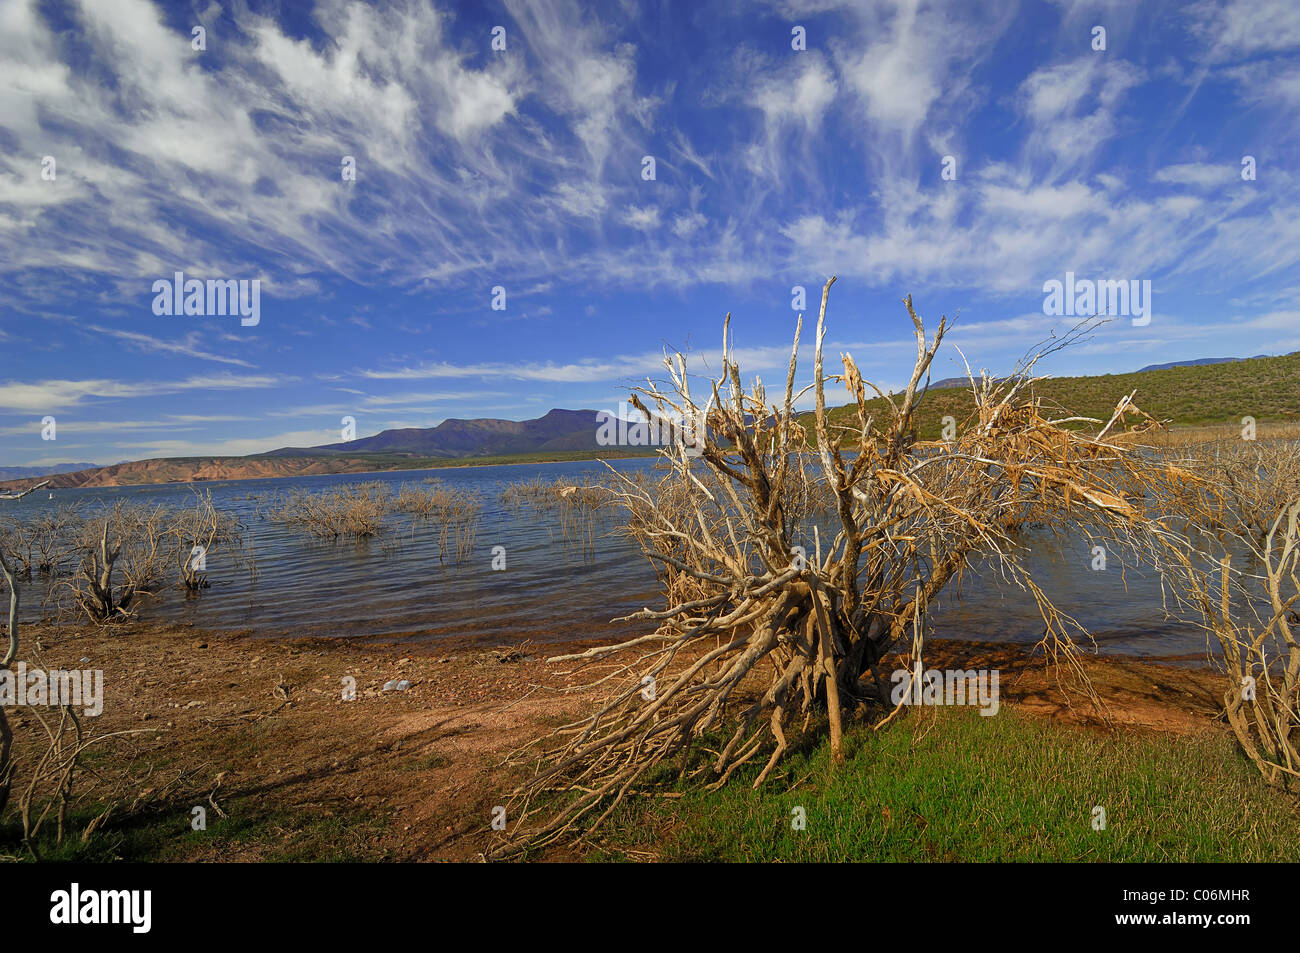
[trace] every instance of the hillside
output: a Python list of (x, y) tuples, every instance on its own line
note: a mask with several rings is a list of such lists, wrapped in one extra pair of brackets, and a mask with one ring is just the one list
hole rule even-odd
[(597, 411), (553, 409), (540, 418), (520, 421), (485, 418), (465, 420), (449, 419), (435, 427), (392, 430), (346, 442), (306, 448), (284, 448), (243, 457), (214, 456), (152, 459), (64, 472), (68, 469), (14, 468), (14, 476), (6, 482), (19, 489), (52, 474), (51, 489), (249, 479), (431, 468), (453, 465), (484, 465), (619, 457), (642, 455), (645, 451), (602, 448), (596, 443)]
[[(645, 452), (610, 448), (597, 451), (562, 451), (481, 457), (419, 457), (410, 455), (377, 453), (350, 455), (324, 454), (294, 457), (215, 457), (157, 458), (56, 475), (48, 478), (51, 489), (63, 489), (259, 479), (349, 473), (363, 473), (455, 467), (505, 465), (644, 456)], [(9, 481), (8, 488), (21, 489), (39, 481), (35, 478)]]
[[(374, 468), (357, 459), (339, 456), (312, 458), (288, 458), (272, 461), (261, 461), (254, 458), (224, 457), (157, 458), (57, 474), (49, 478), (51, 489), (154, 484), (161, 483), (245, 479), (351, 472)], [(17, 486), (23, 486), (35, 480), (11, 481)]]
[[(1159, 420), (1171, 420), (1173, 427), (1224, 424), (1238, 426), (1247, 414), (1260, 422), (1300, 422), (1300, 352), (1289, 355), (1160, 368), (1123, 374), (1052, 378), (1033, 384), (1033, 392), (1048, 404), (1081, 416), (1108, 419), (1118, 400), (1136, 389), (1135, 404)], [(943, 416), (947, 414), (960, 421), (973, 407), (968, 387), (931, 388), (920, 407), (920, 435), (927, 439), (938, 438)], [(851, 409), (843, 405), (830, 411), (832, 422), (848, 414)], [(881, 413), (887, 405), (878, 397), (869, 404)], [(828, 402), (837, 398), (833, 390), (828, 393)]]

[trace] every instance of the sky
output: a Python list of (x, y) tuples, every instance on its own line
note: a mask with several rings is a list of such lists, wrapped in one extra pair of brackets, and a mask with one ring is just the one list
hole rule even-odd
[[(552, 407), (616, 409), (630, 387), (661, 376), (664, 348), (690, 350), (695, 373), (716, 370), (725, 313), (745, 378), (782, 379), (795, 325), (798, 286), (806, 289), (805, 381), (817, 304), (827, 276), (838, 275), (828, 311), (828, 352), (848, 351), (882, 389), (906, 384), (916, 344), (901, 298), (909, 292), (928, 327), (957, 316), (933, 375), (956, 376), (970, 365), (1004, 374), (1039, 343), (1067, 332), (1080, 318), (1045, 312), (1046, 284), (1073, 276), (1149, 287), (1146, 315), (1115, 313), (1086, 340), (1048, 357), (1038, 370), (1055, 375), (1118, 373), (1181, 359), (1287, 353), (1300, 348), (1300, 3), (1290, 0), (1187, 2), (663, 2), (210, 2), (0, 0), (0, 466), (242, 453), (337, 442), (347, 415), (360, 435), (469, 417), (536, 418)], [(186, 279), (259, 282), (256, 324), (232, 314), (172, 313), (154, 283)]]

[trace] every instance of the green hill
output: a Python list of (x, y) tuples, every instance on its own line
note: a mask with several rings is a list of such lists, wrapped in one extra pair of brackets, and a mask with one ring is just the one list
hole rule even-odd
[[(1243, 417), (1250, 416), (1260, 423), (1300, 422), (1300, 351), (1286, 356), (1253, 358), (1235, 362), (1165, 368), (1122, 374), (1052, 378), (1033, 383), (1032, 392), (1043, 399), (1049, 407), (1055, 406), (1076, 415), (1108, 419), (1118, 401), (1136, 389), (1135, 404), (1158, 420), (1171, 420), (1171, 426), (1240, 425)], [(973, 409), (968, 386), (931, 389), (922, 401), (919, 416), (921, 438), (937, 439), (943, 417), (950, 414), (960, 422)], [(852, 406), (838, 406), (829, 412), (832, 424), (855, 412)], [(877, 414), (883, 414), (887, 405), (877, 397), (869, 404)], [(812, 414), (800, 415), (806, 426), (811, 426)], [(829, 389), (828, 403), (838, 399), (835, 389)]]

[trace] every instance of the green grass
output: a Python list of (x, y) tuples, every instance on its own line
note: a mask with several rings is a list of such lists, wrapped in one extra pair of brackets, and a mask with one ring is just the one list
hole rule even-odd
[[(1047, 405), (1068, 409), (1073, 414), (1107, 420), (1121, 398), (1136, 390), (1135, 404), (1159, 420), (1170, 419), (1175, 426), (1230, 424), (1240, 427), (1242, 416), (1253, 416), (1257, 421), (1294, 422), (1300, 419), (1300, 389), (1293, 385), (1300, 376), (1300, 353), (1285, 356), (1253, 359), (1232, 363), (1173, 368), (1123, 374), (1054, 378), (1035, 383), (1033, 392), (1044, 399)], [(938, 439), (944, 415), (951, 415), (961, 424), (973, 407), (968, 386), (930, 390), (919, 407), (918, 434), (923, 439)], [(841, 405), (828, 412), (832, 423), (856, 419), (856, 408)], [(887, 403), (877, 397), (868, 404), (877, 421), (884, 419)], [(844, 396), (843, 389), (828, 388), (828, 403)], [(812, 414), (801, 415), (805, 427), (811, 431)]]
[(422, 755), (400, 762), (398, 767), (402, 770), (413, 771), (424, 771), (435, 770), (447, 767), (452, 763), (450, 758), (443, 754), (435, 752)]
[[(229, 816), (221, 818), (209, 808), (206, 830), (192, 831), (189, 811), (183, 807), (135, 815), (125, 822), (111, 823), (82, 844), (79, 834), (94, 815), (84, 810), (69, 810), (68, 831), (62, 844), (55, 843), (53, 823), (48, 820), (37, 845), (43, 862), (185, 861), (198, 857), (209, 860), (254, 859), (270, 862), (352, 862), (385, 860), (388, 853), (377, 843), (388, 825), (388, 819), (358, 808), (349, 808), (345, 814), (332, 816), (261, 808), (256, 798), (242, 798), (223, 805)], [(20, 842), (20, 828), (15, 822), (0, 831), (0, 853), (24, 860), (33, 859)]]
[[(750, 788), (757, 767), (712, 794), (685, 787), (682, 799), (637, 798), (613, 817), (593, 860), (652, 854), (669, 861), (971, 861), (1282, 861), (1300, 854), (1300, 800), (1267, 788), (1227, 737), (1104, 733), (1042, 721), (1006, 708), (995, 718), (960, 709), (931, 709), (877, 733), (861, 726), (846, 735), (846, 763), (832, 774), (826, 747), (789, 759), (782, 777), (771, 777), (759, 791)], [(1106, 808), (1106, 830), (1093, 830), (1093, 807)], [(806, 812), (806, 829), (792, 829), (792, 811), (799, 806)]]

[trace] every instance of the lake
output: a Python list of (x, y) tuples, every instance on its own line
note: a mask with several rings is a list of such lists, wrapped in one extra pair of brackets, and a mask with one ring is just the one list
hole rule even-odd
[[(60, 503), (126, 500), (185, 506), (197, 490), (210, 490), (217, 508), (241, 516), (257, 572), (250, 573), (217, 548), (206, 559), (211, 588), (195, 596), (168, 588), (147, 604), (143, 616), (190, 622), (204, 629), (253, 629), (262, 636), (382, 637), (454, 645), (512, 645), (527, 639), (539, 643), (627, 636), (643, 629), (609, 623), (612, 618), (659, 603), (655, 578), (647, 560), (627, 540), (607, 530), (586, 554), (562, 543), (554, 521), (503, 506), (498, 495), (507, 483), (533, 479), (577, 481), (609, 472), (602, 462), (582, 461), (565, 463), (467, 467), (375, 474), (345, 474), (275, 479), (55, 491), (54, 502), (45, 490), (3, 505), (17, 517)], [(1131, 570), (1122, 577), (1116, 561), (1105, 571), (1092, 570), (1091, 541), (1082, 536), (1073, 541), (1030, 530), (1023, 535), (1036, 581), (1058, 606), (1093, 632), (1099, 651), (1168, 659), (1204, 659), (1207, 650), (1204, 632), (1165, 617), (1157, 576)], [(482, 513), (473, 557), (464, 566), (439, 565), (433, 527), (407, 522), (389, 537), (320, 542), (263, 516), (266, 496), (302, 489), (316, 491), (352, 482), (418, 483), (428, 477), (479, 497)], [(968, 573), (960, 591), (945, 591), (930, 615), (930, 635), (943, 638), (1035, 643), (1044, 628), (1031, 597), (983, 573)], [(654, 459), (612, 461), (618, 471), (649, 470)], [(38, 593), (25, 596), (24, 617), (35, 618), (42, 612)], [(495, 546), (506, 549), (506, 570), (490, 569)]]

